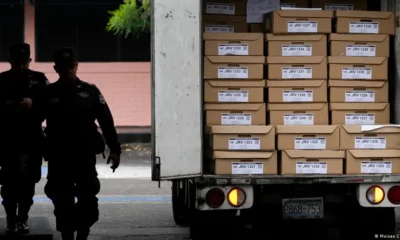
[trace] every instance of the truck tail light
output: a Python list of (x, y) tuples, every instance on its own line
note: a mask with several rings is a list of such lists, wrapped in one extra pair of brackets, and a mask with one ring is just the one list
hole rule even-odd
[(229, 202), (231, 206), (235, 207), (239, 207), (243, 205), (245, 203), (246, 199), (246, 194), (244, 190), (238, 187), (235, 187), (231, 189), (228, 194), (228, 202)]
[(217, 208), (221, 206), (224, 202), (225, 200), (225, 195), (223, 191), (221, 189), (217, 188), (212, 188), (207, 192), (205, 200), (208, 205), (213, 208)]
[(388, 200), (393, 204), (400, 204), (400, 186), (394, 186), (390, 188), (387, 194)]
[(369, 203), (375, 205), (379, 204), (384, 200), (385, 196), (385, 192), (381, 187), (377, 186), (373, 186), (369, 188), (366, 193), (366, 197)]

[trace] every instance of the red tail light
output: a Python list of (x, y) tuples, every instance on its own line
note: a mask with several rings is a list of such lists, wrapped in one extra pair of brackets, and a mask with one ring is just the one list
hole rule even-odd
[(221, 189), (217, 188), (213, 188), (208, 191), (206, 195), (206, 199), (205, 200), (208, 205), (213, 208), (217, 208), (221, 206), (224, 203), (225, 199), (225, 195), (223, 191)]
[(393, 204), (400, 204), (400, 186), (394, 186), (390, 188), (387, 195), (389, 201)]

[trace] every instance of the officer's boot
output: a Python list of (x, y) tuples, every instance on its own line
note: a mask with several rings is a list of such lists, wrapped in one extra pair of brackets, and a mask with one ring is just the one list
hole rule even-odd
[(22, 234), (24, 234), (29, 233), (28, 218), (28, 213), (30, 209), (30, 207), (26, 207), (21, 204), (20, 203), (18, 210), (18, 220), (17, 224), (18, 232)]
[(75, 239), (74, 232), (62, 232), (61, 235), (62, 236), (62, 240), (73, 240)]
[(85, 228), (87, 229), (78, 229), (77, 232), (77, 236), (76, 240), (87, 240), (90, 232), (90, 228)]

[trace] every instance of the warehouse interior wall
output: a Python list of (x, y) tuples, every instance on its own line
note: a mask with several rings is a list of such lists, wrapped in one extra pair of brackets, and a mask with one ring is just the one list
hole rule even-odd
[[(78, 76), (84, 81), (92, 83), (99, 87), (106, 99), (113, 113), (116, 127), (149, 127), (151, 124), (151, 109), (150, 105), (151, 101), (150, 80), (150, 62), (79, 62)], [(38, 62), (35, 51), (37, 45), (35, 33), (35, 8), (28, 0), (24, 0), (24, 41), (31, 45), (32, 60), (31, 69), (44, 72), (51, 82), (57, 81), (57, 75), (54, 71), (52, 62)], [(0, 64), (0, 71), (4, 71), (9, 69), (9, 64), (3, 60)]]

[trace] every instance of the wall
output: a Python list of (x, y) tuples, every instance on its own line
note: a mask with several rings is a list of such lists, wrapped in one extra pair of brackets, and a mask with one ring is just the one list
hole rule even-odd
[[(115, 62), (111, 63), (80, 63), (78, 69), (80, 78), (85, 81), (92, 83), (99, 87), (106, 99), (113, 113), (116, 126), (125, 127), (139, 127), (151, 125), (151, 102), (150, 63), (120, 63)], [(38, 63), (34, 61), (36, 53), (32, 50), (35, 49), (35, 8), (30, 4), (28, 0), (25, 0), (25, 41), (31, 45), (32, 53), (32, 59), (31, 68), (34, 70), (44, 72), (51, 82), (57, 81), (57, 76), (53, 69), (53, 63)], [(9, 63), (0, 63), (0, 71), (9, 70)]]

